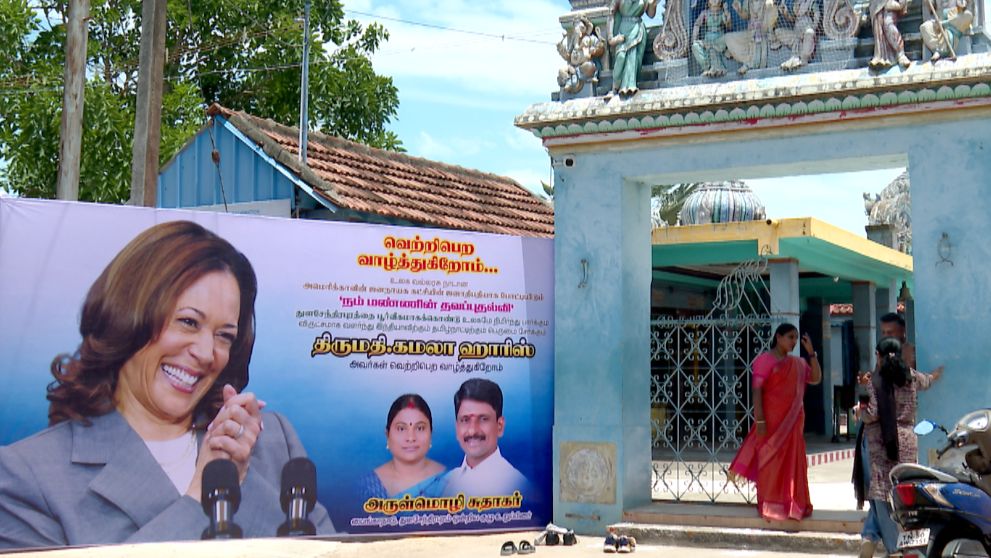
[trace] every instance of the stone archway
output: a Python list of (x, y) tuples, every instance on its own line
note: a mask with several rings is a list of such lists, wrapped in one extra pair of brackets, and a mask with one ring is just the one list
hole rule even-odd
[(920, 367), (944, 364), (953, 372), (938, 389), (955, 393), (952, 405), (938, 394), (921, 402), (920, 415), (951, 423), (960, 408), (980, 407), (991, 400), (991, 386), (983, 378), (985, 357), (973, 348), (984, 345), (991, 302), (991, 242), (987, 241), (991, 211), (991, 55), (974, 53), (952, 64), (876, 76), (863, 69), (642, 91), (629, 99), (588, 98), (534, 105), (517, 119), (517, 125), (541, 136), (555, 168), (555, 316), (556, 344), (554, 452), (555, 472), (561, 465), (561, 444), (595, 444), (615, 457), (614, 500), (574, 501), (563, 498), (555, 477), (555, 518), (594, 532), (622, 518), (623, 511), (650, 501), (649, 469), (639, 466), (650, 458), (648, 305), (650, 258), (649, 184), (810, 174), (907, 166), (912, 184), (917, 330)]

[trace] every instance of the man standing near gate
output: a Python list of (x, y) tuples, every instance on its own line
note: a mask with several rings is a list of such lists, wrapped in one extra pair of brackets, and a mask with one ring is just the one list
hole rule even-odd
[[(888, 313), (880, 317), (880, 338), (896, 338), (901, 344), (901, 357), (910, 369), (915, 370), (916, 366), (915, 346), (906, 339), (906, 323), (903, 317), (896, 313)], [(897, 529), (888, 515), (871, 513), (865, 520), (861, 533), (861, 558), (872, 556), (878, 543), (882, 538), (881, 531), (889, 531)], [(858, 434), (855, 457), (853, 480), (858, 500), (858, 509), (862, 508), (864, 496), (869, 489), (870, 470), (868, 466), (870, 462), (863, 426)], [(860, 373), (859, 381), (862, 386), (871, 382), (871, 371)], [(943, 366), (939, 366), (931, 373), (935, 381), (943, 374)], [(858, 407), (857, 411), (858, 417), (863, 408)]]

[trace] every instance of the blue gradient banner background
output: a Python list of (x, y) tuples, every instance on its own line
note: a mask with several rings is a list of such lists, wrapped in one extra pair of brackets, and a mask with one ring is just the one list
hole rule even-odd
[[(195, 221), (227, 239), (250, 259), (260, 282), (256, 310), (257, 333), (248, 388), (268, 403), (266, 410), (280, 412), (291, 420), (318, 470), (319, 500), (328, 508), (339, 531), (360, 532), (489, 529), (542, 526), (551, 519), (551, 432), (553, 409), (553, 244), (550, 240), (417, 228), (298, 220), (49, 201), (0, 199), (0, 383), (0, 445), (11, 443), (47, 427), (46, 385), (51, 381), (50, 366), (56, 354), (74, 352), (79, 343), (78, 320), (85, 292), (110, 260), (139, 232), (159, 222), (181, 219)], [(400, 393), (419, 393), (431, 406), (434, 426), (430, 457), (449, 468), (460, 467), (464, 455), (455, 437), (453, 395), (462, 382), (474, 376), (496, 381), (504, 392), (505, 433), (499, 444), (503, 456), (525, 475), (533, 487), (518, 511), (529, 512), (529, 519), (490, 523), (444, 523), (429, 527), (418, 525), (350, 528), (352, 517), (367, 517), (353, 497), (354, 481), (391, 458), (386, 448), (385, 430), (388, 407)], [(387, 329), (413, 324), (429, 331), (386, 331), (387, 338), (491, 343), (524, 338), (536, 348), (533, 358), (489, 358), (479, 361), (502, 370), (463, 372), (441, 368), (458, 363), (457, 356), (311, 356), (315, 339), (327, 330), (335, 337), (375, 338), (384, 324)], [(463, 273), (392, 271), (357, 265), (360, 254), (387, 255), (385, 237), (412, 239), (418, 235), (423, 240), (439, 239), (474, 245), (476, 253), (461, 260), (480, 259), (499, 273)], [(433, 331), (437, 323), (390, 320), (392, 313), (470, 317), (509, 318), (507, 325), (472, 324), (486, 331), (474, 334)], [(449, 281), (461, 284), (443, 290), (531, 295), (535, 300), (413, 294), (414, 281)], [(343, 327), (336, 330), (309, 323), (314, 315), (335, 311), (375, 313), (375, 320), (338, 320)], [(512, 304), (509, 312), (439, 311), (441, 302)], [(436, 310), (367, 307), (369, 299), (435, 301)], [(387, 291), (357, 293), (307, 288), (306, 284), (363, 285)], [(543, 322), (540, 334), (518, 332), (526, 320)], [(342, 298), (361, 295), (364, 306), (343, 309)], [(387, 362), (385, 369), (352, 368), (351, 362)], [(389, 364), (416, 363), (427, 370), (406, 371), (389, 369)], [(408, 289), (411, 293), (391, 292), (387, 289)]]

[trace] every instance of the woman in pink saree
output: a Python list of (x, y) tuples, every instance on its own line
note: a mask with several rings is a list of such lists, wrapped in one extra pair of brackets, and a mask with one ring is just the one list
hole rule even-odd
[(770, 351), (761, 354), (753, 362), (753, 396), (755, 423), (729, 468), (729, 478), (735, 482), (740, 476), (756, 483), (758, 512), (764, 519), (785, 520), (800, 520), (812, 514), (812, 506), (809, 494), (804, 434), (804, 410), (803, 401), (806, 385), (820, 383), (822, 372), (808, 334), (802, 335), (802, 345), (809, 356), (808, 362), (790, 354), (798, 342), (798, 330), (794, 325), (786, 323), (779, 326), (775, 332)]

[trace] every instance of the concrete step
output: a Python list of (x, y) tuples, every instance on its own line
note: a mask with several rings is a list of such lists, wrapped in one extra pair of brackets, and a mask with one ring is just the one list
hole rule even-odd
[(615, 525), (619, 533), (635, 536), (638, 543), (669, 546), (720, 548), (740, 550), (785, 552), (801, 554), (823, 554), (856, 556), (860, 549), (860, 536), (843, 533), (792, 532), (758, 529), (722, 528), (698, 526), (671, 526), (624, 522)]
[(726, 504), (654, 502), (648, 505), (629, 510), (624, 513), (624, 521), (646, 524), (698, 526), (749, 529), (765, 529), (794, 532), (798, 531), (859, 534), (866, 515), (865, 511), (815, 510), (810, 518), (800, 521), (782, 521), (763, 519), (757, 514), (755, 506), (746, 504)]
[(621, 531), (654, 544), (769, 550), (776, 551), (855, 554), (859, 551), (860, 533), (865, 515), (864, 511), (816, 510), (811, 517), (800, 522), (768, 520), (759, 517), (753, 505), (692, 503), (654, 502), (649, 505), (629, 510), (623, 515), (624, 523), (616, 525)]

